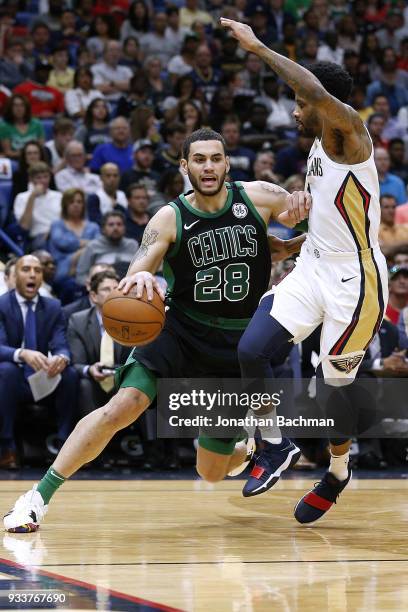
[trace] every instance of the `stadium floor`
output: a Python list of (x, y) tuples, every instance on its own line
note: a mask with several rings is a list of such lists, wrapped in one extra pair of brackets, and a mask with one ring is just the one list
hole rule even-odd
[[(39, 532), (25, 535), (4, 534), (0, 565), (0, 609), (44, 609), (45, 605), (60, 609), (134, 610), (138, 612), (161, 610), (232, 612), (311, 612), (317, 609), (339, 612), (359, 610), (408, 610), (407, 500), (408, 474), (402, 471), (382, 473), (357, 472), (338, 503), (321, 522), (306, 528), (297, 524), (292, 515), (293, 505), (320, 475), (294, 473), (277, 484), (272, 492), (249, 499), (241, 497), (242, 480), (230, 480), (212, 485), (195, 478), (193, 470), (150, 474), (119, 470), (103, 473), (84, 470), (62, 487), (53, 500), (45, 521)], [(40, 473), (30, 470), (3, 478), (0, 484), (0, 505), (6, 510)], [(59, 597), (57, 605), (14, 601), (17, 594), (34, 592), (39, 597), (44, 595)]]

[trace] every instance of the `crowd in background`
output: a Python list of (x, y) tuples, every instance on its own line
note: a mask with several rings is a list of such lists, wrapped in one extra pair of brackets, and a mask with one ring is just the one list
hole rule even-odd
[[(108, 265), (108, 286), (124, 275), (150, 218), (159, 208), (191, 187), (179, 170), (180, 150), (185, 136), (205, 125), (223, 133), (231, 163), (228, 180), (265, 180), (283, 185), (289, 192), (303, 188), (308, 154), (312, 140), (297, 133), (292, 113), (295, 105), (293, 94), (256, 55), (244, 52), (229, 34), (218, 26), (221, 15), (249, 23), (261, 42), (307, 67), (318, 61), (340, 62), (355, 80), (350, 103), (364, 120), (373, 142), (381, 196), (380, 242), (390, 267), (390, 300), (380, 336), (368, 354), (372, 361), (365, 370), (405, 376), (408, 372), (404, 351), (408, 346), (408, 6), (405, 0), (386, 2), (379, 0), (260, 0), (135, 0), (0, 0), (0, 248), (3, 269), (0, 290), (4, 295), (15, 286), (15, 258), (35, 251), (44, 272), (39, 295), (58, 298), (64, 307), (67, 329), (72, 314), (90, 308), (96, 317), (100, 304), (89, 271), (99, 264)], [(91, 378), (95, 385), (81, 405), (99, 406), (102, 399), (97, 368), (88, 368), (101, 360), (94, 355), (95, 362), (70, 361), (82, 382)], [(289, 262), (273, 266), (273, 281), (277, 283), (293, 264)], [(292, 231), (272, 223), (269, 230), (284, 239), (293, 236)], [(2, 433), (2, 446), (13, 453), (14, 445)], [(305, 373), (309, 365), (297, 354), (298, 367)], [(400, 331), (386, 347), (379, 342), (391, 338), (396, 327)], [(370, 448), (380, 463), (381, 450)], [(56, 438), (57, 448), (63, 438)]]

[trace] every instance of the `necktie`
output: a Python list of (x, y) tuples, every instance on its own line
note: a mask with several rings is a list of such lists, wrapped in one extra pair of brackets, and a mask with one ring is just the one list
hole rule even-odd
[[(25, 303), (27, 307), (27, 312), (25, 321), (24, 338), (24, 348), (31, 350), (37, 350), (37, 335), (35, 313), (33, 309), (33, 302), (28, 300)], [(35, 371), (28, 365), (24, 363), (24, 375), (26, 378), (31, 375)]]
[[(100, 361), (104, 366), (109, 367), (114, 367), (114, 340), (110, 337), (106, 331), (104, 331), (101, 338), (100, 355)], [(109, 376), (99, 383), (102, 389), (107, 393), (108, 393), (113, 389), (114, 385), (114, 376)]]

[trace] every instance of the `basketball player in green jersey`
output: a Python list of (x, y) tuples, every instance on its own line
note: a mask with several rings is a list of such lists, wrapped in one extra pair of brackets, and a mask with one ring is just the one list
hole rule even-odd
[[(311, 196), (301, 191), (290, 195), (280, 187), (260, 181), (228, 184), (224, 179), (230, 168), (223, 138), (216, 132), (206, 129), (195, 132), (185, 140), (183, 149), (182, 170), (190, 179), (193, 191), (162, 208), (150, 221), (144, 233), (142, 243), (131, 264), (127, 275), (118, 286), (126, 293), (135, 286), (139, 298), (146, 287), (148, 298), (152, 300), (154, 288), (165, 298), (153, 275), (164, 259), (164, 272), (168, 280), (168, 310), (164, 328), (158, 338), (147, 346), (136, 347), (125, 365), (116, 372), (118, 392), (106, 405), (90, 413), (80, 421), (65, 443), (54, 463), (39, 484), (18, 499), (14, 507), (4, 518), (5, 529), (12, 532), (36, 531), (47, 510), (50, 498), (60, 485), (83, 465), (99, 455), (116, 432), (134, 422), (155, 399), (157, 378), (241, 377), (236, 350), (239, 340), (269, 282), (271, 258), (266, 229), (271, 218), (291, 227), (306, 217), (311, 204)], [(197, 471), (207, 481), (216, 482), (247, 461), (246, 443), (237, 443), (237, 438), (219, 439), (200, 436), (197, 457)], [(297, 252), (303, 241), (302, 237), (288, 241), (290, 251)], [(293, 462), (300, 451), (293, 445)], [(275, 238), (274, 243), (282, 251), (282, 242)]]

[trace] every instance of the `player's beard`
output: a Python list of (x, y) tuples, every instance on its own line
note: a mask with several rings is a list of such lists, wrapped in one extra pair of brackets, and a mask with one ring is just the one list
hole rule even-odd
[(220, 192), (223, 187), (226, 175), (226, 171), (224, 171), (223, 175), (218, 179), (218, 183), (212, 192), (207, 191), (203, 191), (200, 187), (198, 182), (188, 169), (188, 177), (192, 185), (193, 189), (203, 196), (215, 196)]

